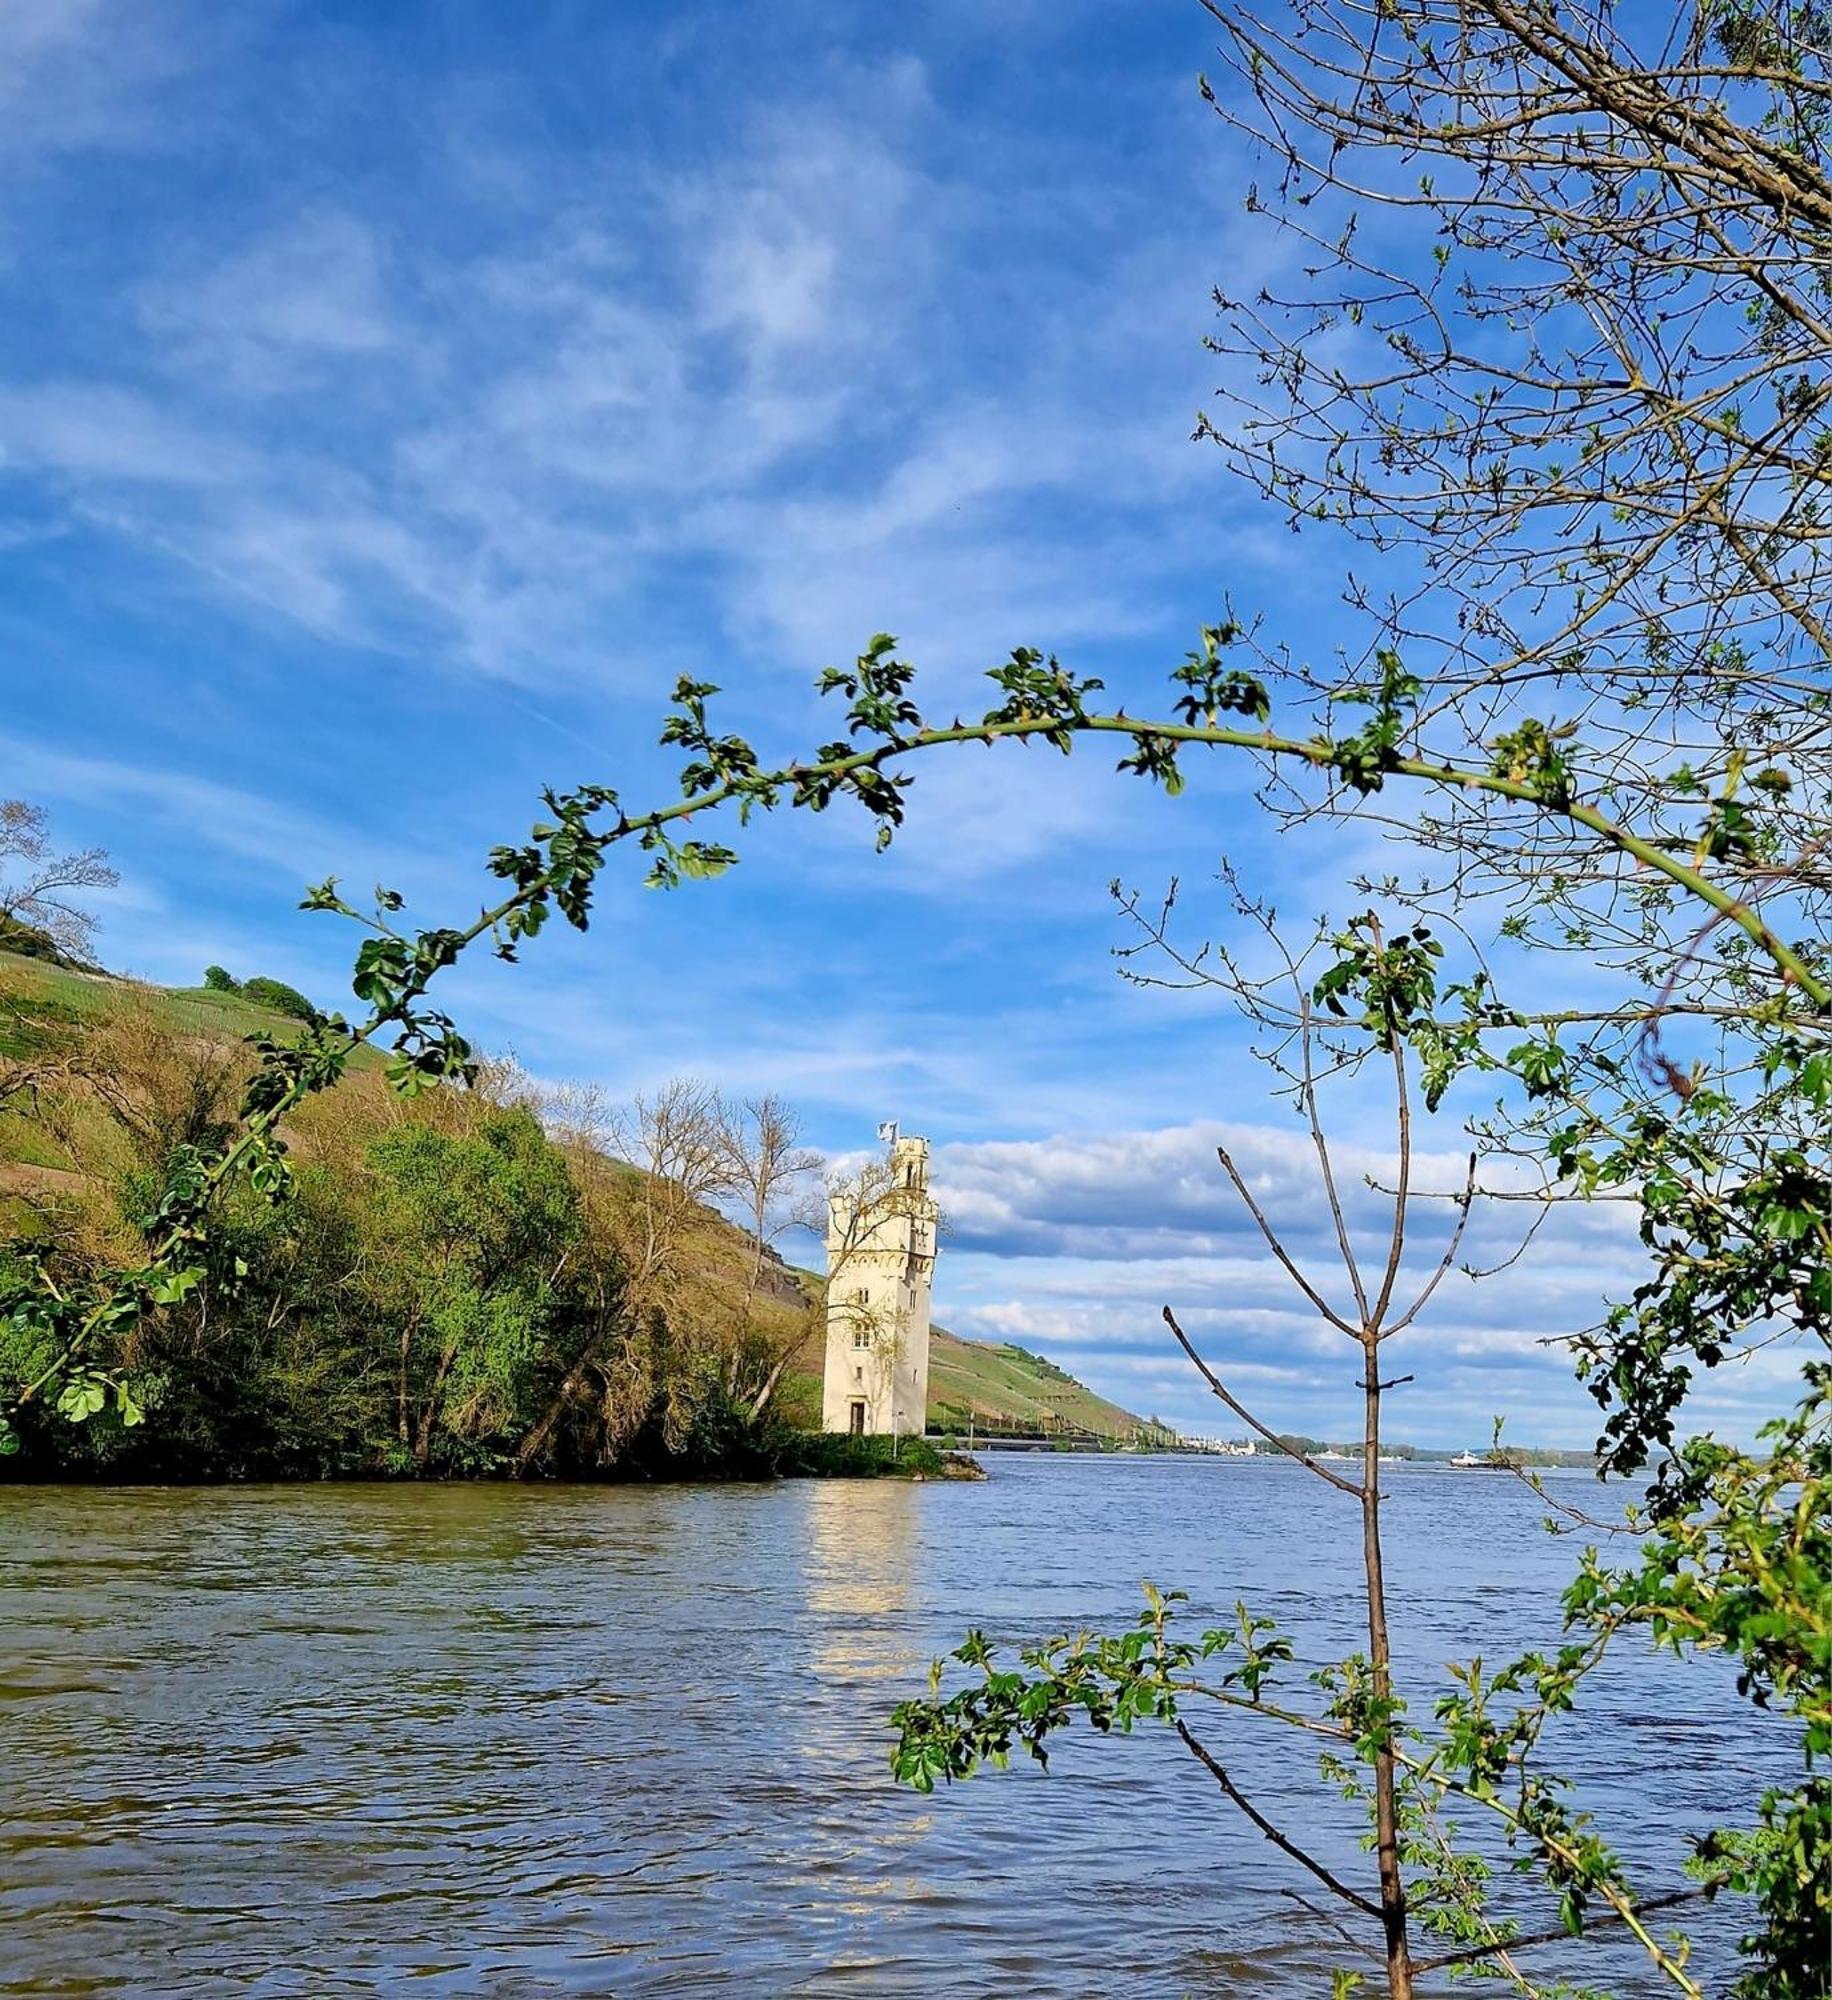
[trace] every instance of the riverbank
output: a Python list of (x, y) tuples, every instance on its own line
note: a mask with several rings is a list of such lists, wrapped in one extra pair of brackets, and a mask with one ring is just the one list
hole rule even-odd
[(972, 1455), (960, 1450), (940, 1447), (928, 1439), (912, 1437), (898, 1439), (808, 1432), (799, 1433), (777, 1468), (777, 1476), (787, 1478), (882, 1478), (912, 1480), (984, 1480), (988, 1474)]
[(89, 1464), (71, 1468), (29, 1459), (0, 1459), (0, 1488), (67, 1486), (94, 1488), (188, 1487), (213, 1488), (355, 1485), (380, 1487), (517, 1486), (538, 1490), (561, 1482), (604, 1486), (706, 1486), (798, 1480), (930, 1481), (980, 1481), (988, 1475), (973, 1454), (923, 1438), (862, 1437), (773, 1427), (714, 1458), (701, 1455), (637, 1462), (625, 1459), (586, 1477), (559, 1482), (545, 1474), (518, 1478), (508, 1467), (425, 1471), (402, 1467), (373, 1466), (331, 1474), (308, 1470), (278, 1471), (261, 1465), (242, 1471), (177, 1467), (164, 1470)]

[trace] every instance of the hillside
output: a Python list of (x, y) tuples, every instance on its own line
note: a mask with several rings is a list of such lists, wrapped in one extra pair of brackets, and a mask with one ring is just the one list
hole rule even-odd
[[(79, 972), (48, 961), (0, 952), (0, 995), (22, 1004), (30, 1013), (66, 1019), (100, 1020), (129, 1000), (146, 1006), (152, 1018), (177, 1036), (239, 1038), (261, 1030), (272, 1031), (286, 1027), (289, 1018), (240, 995), (203, 988), (167, 988), (96, 973)], [(0, 1053), (18, 1055), (18, 1021), (0, 1017)]]
[(1018, 1347), (968, 1341), (938, 1328), (932, 1336), (929, 1420), (932, 1427), (964, 1432), (970, 1416), (978, 1428), (1007, 1425), (1023, 1428), (1080, 1430), (1115, 1438), (1128, 1438), (1145, 1427), (1144, 1420), (1103, 1398), (1041, 1356)]
[[(177, 1042), (233, 1044), (258, 1031), (285, 1033), (290, 1019), (236, 993), (163, 987), (69, 970), (46, 961), (0, 953), (0, 1058), (29, 1058), (41, 1027), (80, 1022), (98, 1025), (131, 1016), (149, 1033)], [(1093, 1392), (1047, 1360), (1017, 1347), (968, 1341), (938, 1327), (932, 1336), (929, 1420), (933, 1428), (964, 1431), (968, 1428), (1068, 1429), (1124, 1439), (1143, 1427), (1142, 1420)], [(822, 1277), (770, 1258), (756, 1308), (771, 1340), (793, 1341), (799, 1321), (808, 1329), (780, 1392), (785, 1414), (812, 1427), (819, 1422), (822, 1332), (811, 1303), (820, 1297)], [(0, 1101), (0, 1195), (69, 1180), (72, 1163), (23, 1099), (10, 1106)], [(748, 1238), (724, 1218), (708, 1211), (695, 1232), (683, 1303), (689, 1308), (735, 1296), (750, 1258)], [(376, 1087), (374, 1067), (360, 1082)], [(618, 1172), (636, 1171), (615, 1161)]]

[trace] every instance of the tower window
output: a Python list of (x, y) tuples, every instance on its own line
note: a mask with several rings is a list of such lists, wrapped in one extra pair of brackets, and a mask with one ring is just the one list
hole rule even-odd
[(862, 1321), (854, 1324), (852, 1338), (853, 1347), (860, 1350), (867, 1349), (872, 1345), (872, 1333), (869, 1324)]

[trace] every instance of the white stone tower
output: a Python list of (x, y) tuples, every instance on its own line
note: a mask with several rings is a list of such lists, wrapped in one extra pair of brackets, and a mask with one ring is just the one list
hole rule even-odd
[(826, 1431), (872, 1435), (921, 1435), (925, 1428), (928, 1394), (931, 1283), (936, 1252), (938, 1209), (929, 1191), (927, 1140), (900, 1136), (888, 1126), (889, 1156), (870, 1165), (856, 1182), (836, 1190), (829, 1199), (827, 1322), (822, 1425)]

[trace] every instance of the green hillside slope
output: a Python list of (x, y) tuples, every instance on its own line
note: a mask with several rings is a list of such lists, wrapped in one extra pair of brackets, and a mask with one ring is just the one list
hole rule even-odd
[[(0, 994), (21, 1003), (28, 1011), (44, 1010), (68, 1019), (98, 1020), (129, 1000), (146, 1006), (154, 1019), (176, 1036), (239, 1038), (258, 1031), (274, 1031), (288, 1026), (288, 1017), (235, 993), (199, 988), (168, 988), (100, 974), (79, 972), (47, 961), (0, 952)], [(0, 1053), (17, 1053), (7, 1042), (9, 1022), (0, 1017)]]
[(1022, 1348), (967, 1341), (939, 1328), (932, 1335), (929, 1410), (930, 1427), (965, 1432), (970, 1417), (978, 1428), (1009, 1427), (1091, 1432), (1104, 1437), (1128, 1438), (1145, 1427), (1144, 1420), (1101, 1397), (1051, 1362)]

